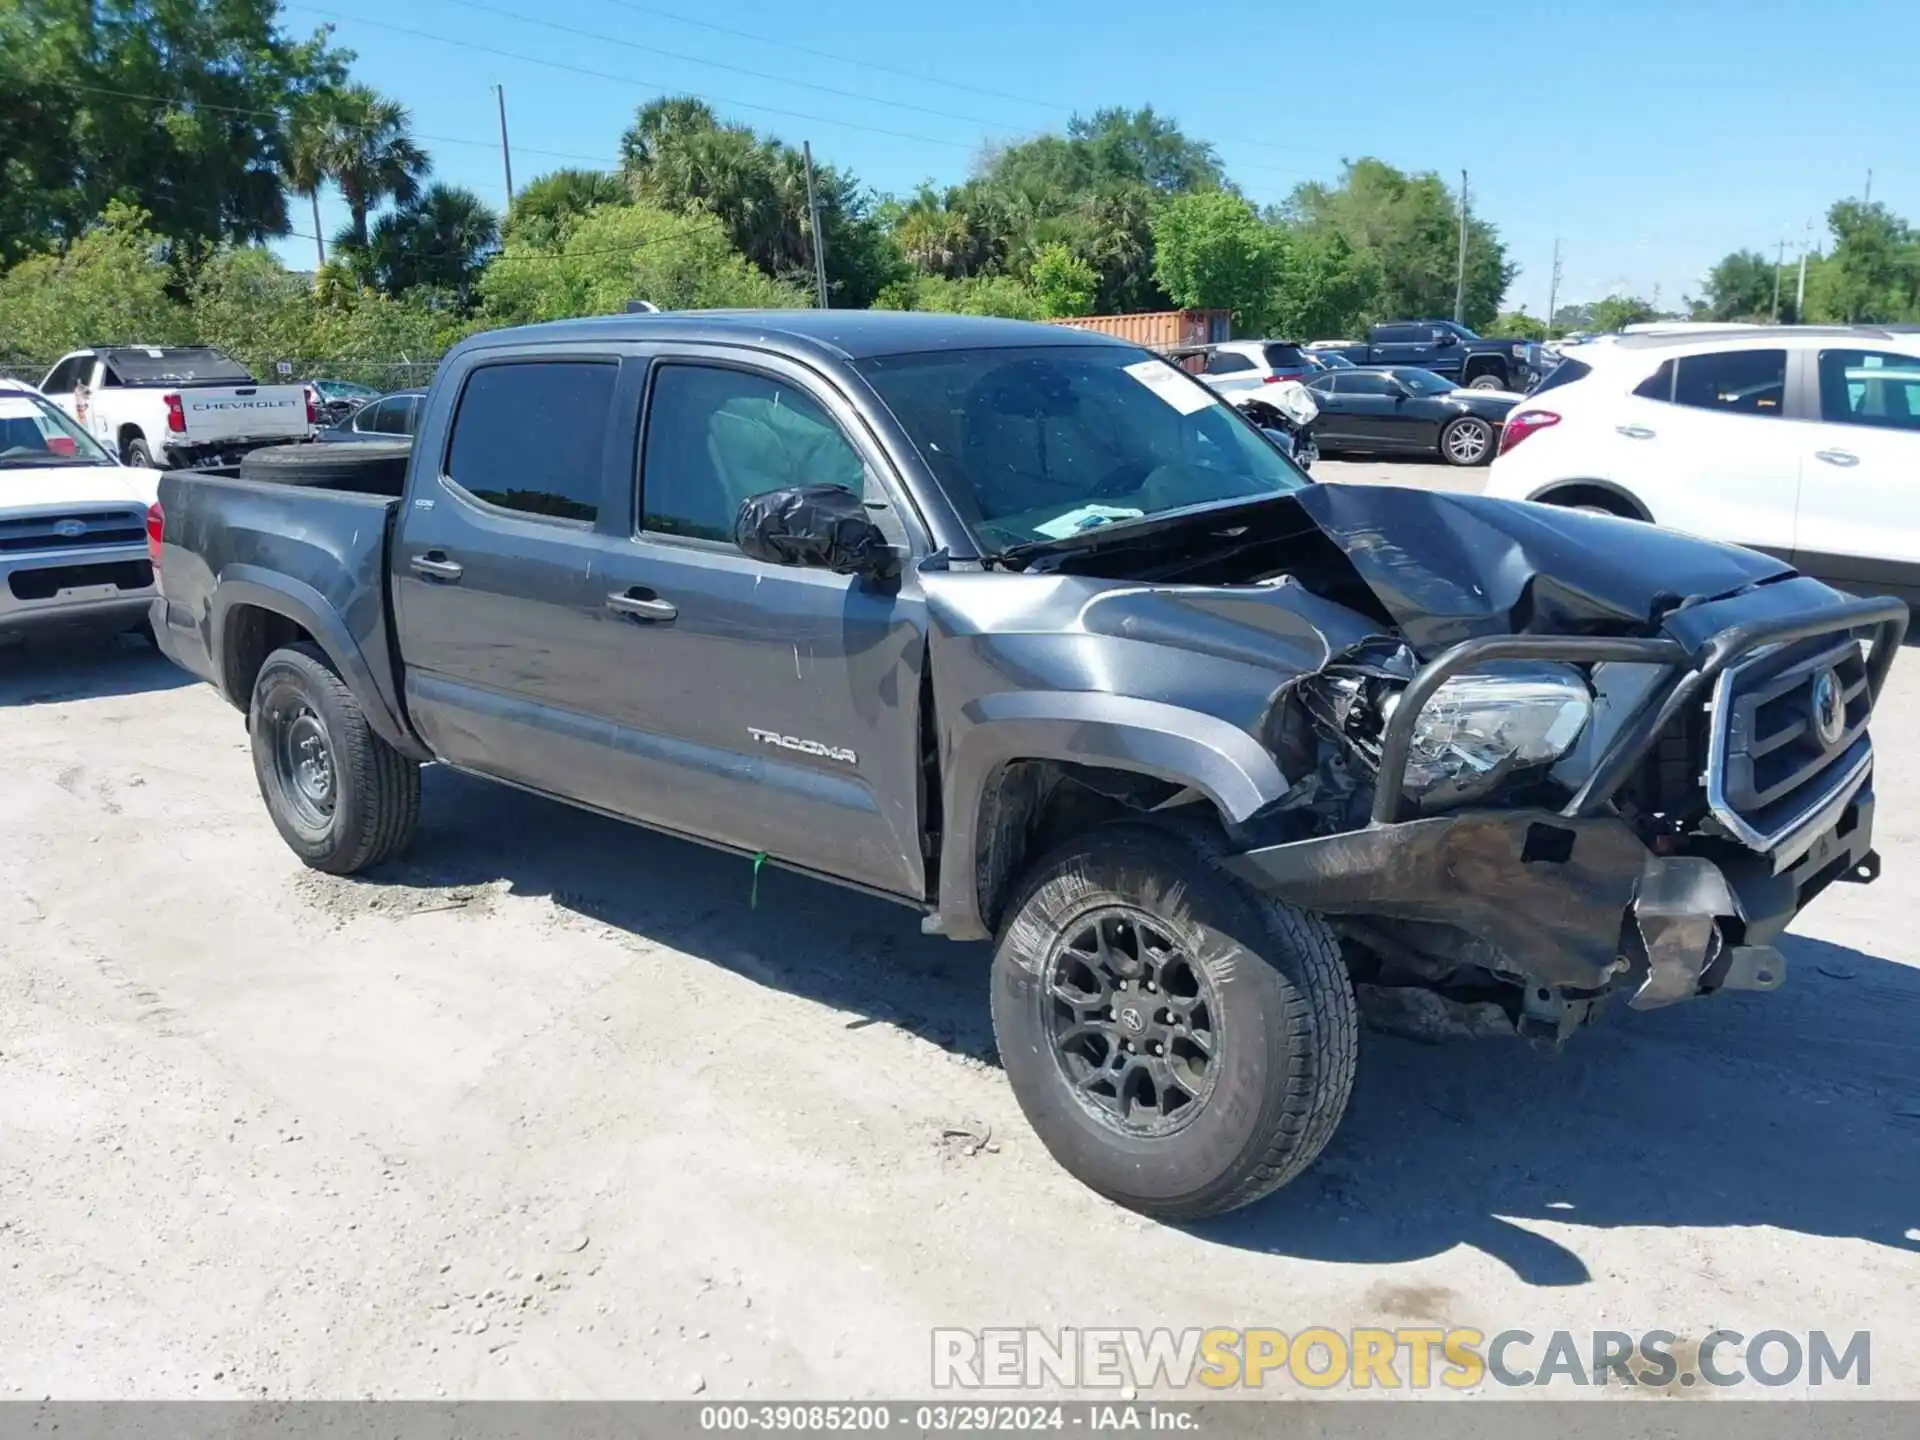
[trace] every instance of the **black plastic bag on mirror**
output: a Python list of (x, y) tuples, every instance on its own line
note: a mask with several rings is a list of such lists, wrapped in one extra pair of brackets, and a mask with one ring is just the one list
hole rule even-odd
[(734, 536), (737, 547), (750, 558), (785, 565), (825, 568), (839, 574), (879, 574), (891, 569), (893, 555), (884, 535), (869, 516), (862, 498), (841, 486), (818, 484), (770, 491), (744, 500), (737, 517)]

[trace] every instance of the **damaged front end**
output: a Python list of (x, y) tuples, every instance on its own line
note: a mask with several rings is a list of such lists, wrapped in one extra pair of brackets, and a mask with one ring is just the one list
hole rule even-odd
[[(1521, 1035), (1558, 1042), (1618, 995), (1649, 1009), (1721, 990), (1777, 988), (1786, 969), (1774, 942), (1797, 912), (1832, 881), (1873, 879), (1870, 711), (1908, 623), (1900, 601), (1846, 599), (1810, 580), (1793, 579), (1673, 612), (1659, 635), (1642, 637), (1500, 635), (1459, 641), (1400, 684), (1392, 662), (1338, 663), (1302, 684), (1299, 703), (1321, 745), (1313, 776), (1264, 818), (1294, 836), (1306, 814), (1329, 832), (1252, 846), (1229, 864), (1254, 886), (1330, 916), (1366, 956), (1358, 981), (1378, 992), (1417, 986), (1479, 1014), (1498, 1003)], [(1479, 677), (1483, 696), (1510, 678), (1531, 719), (1505, 736), (1431, 721), (1462, 677)], [(1338, 772), (1369, 810), (1364, 824), (1342, 829), (1322, 776)], [(1566, 676), (1589, 690), (1574, 704)]]

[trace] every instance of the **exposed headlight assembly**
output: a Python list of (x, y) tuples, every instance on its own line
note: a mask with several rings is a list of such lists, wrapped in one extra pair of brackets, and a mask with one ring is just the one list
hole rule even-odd
[[(1448, 679), (1428, 701), (1414, 725), (1405, 782), (1407, 794), (1426, 802), (1452, 803), (1485, 794), (1514, 771), (1553, 763), (1573, 746), (1592, 715), (1591, 694), (1581, 673), (1569, 666), (1518, 662), (1492, 664)], [(1384, 702), (1381, 713), (1390, 721), (1401, 698), (1397, 693)]]

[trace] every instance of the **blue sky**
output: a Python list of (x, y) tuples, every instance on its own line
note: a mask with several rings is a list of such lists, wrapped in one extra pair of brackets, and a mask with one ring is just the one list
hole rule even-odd
[[(441, 178), (503, 201), (493, 84), (505, 85), (517, 185), (556, 165), (616, 164), (618, 137), (638, 103), (661, 92), (701, 93), (724, 115), (813, 148), (881, 192), (964, 178), (983, 145), (1060, 128), (1074, 110), (1150, 103), (1217, 147), (1234, 179), (1255, 202), (1279, 201), (1301, 180), (1335, 178), (1343, 159), (1372, 154), (1404, 168), (1470, 173), (1475, 211), (1497, 224), (1521, 270), (1507, 303), (1544, 311), (1555, 237), (1562, 241), (1563, 300), (1631, 291), (1674, 305), (1729, 248), (1796, 249), (1834, 199), (1860, 195), (1871, 167), (1873, 197), (1920, 221), (1920, 161), (1913, 160), (1913, 77), (1920, 50), (1920, 8), (1889, 0), (1612, 0), (1541, 0), (1506, 7), (1383, 0), (1308, 6), (1222, 0), (1186, 7), (1135, 0), (983, 0), (935, 4), (922, 0), (727, 0), (325, 0), (285, 4), (285, 24), (297, 34), (331, 22), (337, 43), (356, 51), (355, 76), (408, 104)], [(312, 243), (294, 238), (278, 247), (291, 264), (311, 265)], [(337, 202), (322, 208), (329, 234), (345, 217)]]

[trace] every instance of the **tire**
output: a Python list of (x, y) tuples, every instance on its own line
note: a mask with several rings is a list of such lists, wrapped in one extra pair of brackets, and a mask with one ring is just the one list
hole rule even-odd
[(402, 495), (411, 442), (370, 441), (353, 443), (301, 443), (260, 448), (242, 457), (240, 478), (294, 486), (325, 488), (394, 497)]
[(1504, 381), (1500, 375), (1488, 373), (1474, 377), (1469, 383), (1468, 388), (1479, 390), (1501, 390), (1506, 388)]
[[(1297, 1177), (1320, 1155), (1346, 1110), (1355, 1073), (1358, 1029), (1355, 995), (1335, 937), (1320, 917), (1259, 896), (1218, 867), (1219, 844), (1205, 833), (1132, 823), (1089, 831), (1043, 859), (1026, 876), (1007, 910), (993, 961), (992, 1010), (998, 1049), (1018, 1103), (1049, 1153), (1076, 1179), (1122, 1206), (1163, 1220), (1196, 1220), (1248, 1205)], [(1106, 935), (1123, 967), (1129, 952), (1126, 925), (1133, 925), (1131, 954), (1167, 948), (1175, 958), (1159, 966), (1157, 996), (1184, 1007), (1185, 1029), (1166, 1028), (1160, 998), (1110, 1009), (1111, 1033), (1096, 1040), (1084, 1016), (1100, 1024), (1098, 1007), (1074, 1009), (1055, 995), (1056, 980), (1085, 998), (1115, 999), (1123, 993), (1114, 983), (1101, 992), (1088, 984), (1090, 936)], [(1159, 1108), (1129, 1105), (1127, 1119), (1115, 1107), (1139, 1099), (1149, 1087)], [(1122, 1029), (1141, 1035), (1140, 1049), (1123, 1054)], [(1212, 1040), (1211, 1062), (1197, 1067), (1202, 1033)], [(1128, 1067), (1116, 1082), (1112, 1058)]]
[(148, 445), (144, 438), (134, 438), (128, 442), (124, 459), (128, 466), (140, 468), (156, 468)]
[[(311, 868), (339, 875), (353, 874), (403, 851), (411, 841), (419, 819), (420, 769), (372, 731), (357, 700), (317, 647), (303, 643), (272, 651), (258, 674), (249, 706), (248, 726), (256, 778), (271, 818), (288, 846)], [(325, 769), (323, 784), (300, 763), (303, 759)]]
[(1494, 451), (1493, 429), (1486, 420), (1470, 415), (1456, 418), (1441, 431), (1439, 438), (1439, 454), (1450, 465), (1465, 467), (1488, 463)]

